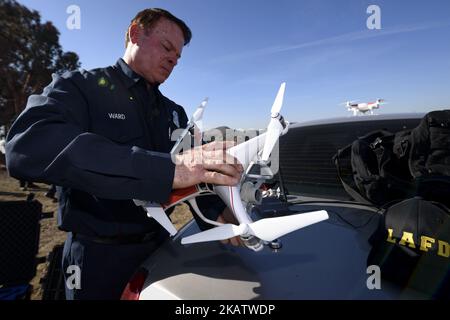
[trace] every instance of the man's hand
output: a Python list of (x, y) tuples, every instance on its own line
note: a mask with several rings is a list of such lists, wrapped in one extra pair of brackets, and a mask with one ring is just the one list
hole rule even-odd
[[(219, 215), (216, 221), (224, 224), (229, 223), (237, 225), (239, 225), (239, 223), (229, 208), (227, 206), (221, 215)], [(234, 246), (243, 246), (244, 244), (240, 236), (238, 236), (228, 239), (222, 240), (220, 241), (224, 244), (230, 244)]]
[(173, 185), (173, 189), (179, 189), (189, 187), (201, 183), (208, 183), (222, 185), (234, 186), (239, 182), (243, 169), (242, 165), (233, 157), (229, 156), (226, 152), (227, 149), (235, 145), (233, 142), (212, 142), (189, 150), (180, 155), (175, 156), (176, 164)]

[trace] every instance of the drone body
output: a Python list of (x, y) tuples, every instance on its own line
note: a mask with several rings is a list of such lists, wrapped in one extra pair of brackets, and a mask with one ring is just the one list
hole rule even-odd
[(347, 101), (344, 106), (346, 106), (348, 111), (352, 111), (354, 116), (355, 116), (359, 113), (365, 114), (366, 112), (370, 112), (371, 115), (373, 115), (373, 110), (375, 109), (379, 109), (381, 105), (385, 104), (385, 100), (383, 99), (378, 99), (374, 102), (360, 103), (356, 103), (351, 101)]
[[(136, 204), (144, 207), (148, 216), (154, 218), (173, 236), (177, 231), (164, 211), (182, 202), (188, 202), (200, 218), (215, 227), (211, 229), (186, 237), (181, 240), (182, 245), (200, 242), (222, 240), (234, 237), (239, 235), (246, 246), (251, 250), (258, 251), (262, 249), (263, 245), (293, 231), (324, 220), (328, 219), (328, 214), (325, 210), (280, 217), (262, 219), (254, 222), (248, 213), (251, 206), (261, 202), (261, 185), (268, 179), (272, 178), (273, 174), (269, 166), (269, 157), (280, 136), (288, 132), (289, 124), (280, 114), (286, 83), (282, 83), (271, 110), (271, 118), (266, 132), (245, 142), (228, 149), (227, 153), (237, 159), (244, 168), (244, 173), (239, 184), (235, 186), (224, 186), (201, 184), (183, 189), (174, 190), (167, 204), (160, 205), (149, 202), (135, 200)], [(232, 212), (240, 225), (228, 224), (223, 224), (208, 219), (202, 214), (197, 205), (196, 198), (208, 194), (217, 194)], [(206, 103), (206, 99), (196, 111), (172, 150), (176, 154), (182, 139), (194, 128), (201, 119)], [(260, 170), (260, 174), (249, 174), (256, 164)]]

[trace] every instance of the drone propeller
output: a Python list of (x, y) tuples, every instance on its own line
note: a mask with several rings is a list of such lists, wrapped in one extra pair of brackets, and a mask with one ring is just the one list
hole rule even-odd
[(280, 114), (281, 107), (282, 107), (285, 88), (286, 83), (282, 83), (276, 97), (271, 110), (271, 120), (267, 128), (266, 138), (262, 155), (261, 160), (268, 161), (271, 152), (284, 128), (281, 122), (282, 118)]
[[(203, 129), (202, 119), (204, 111), (208, 102), (208, 98), (205, 98), (201, 103), (194, 113), (191, 118), (188, 122), (186, 127), (178, 138), (172, 149), (170, 153), (173, 155), (179, 152), (179, 149), (183, 140), (192, 129), (194, 129), (194, 138), (201, 140), (201, 133)], [(195, 127), (199, 128), (196, 132)]]
[(175, 235), (178, 232), (175, 228), (167, 215), (161, 205), (150, 202), (138, 200), (133, 200), (136, 206), (142, 206), (146, 211), (147, 212), (147, 216), (152, 218), (154, 219), (162, 226), (168, 231), (171, 236)]
[(349, 107), (351, 104), (354, 104), (358, 102), (358, 100), (354, 100), (352, 101), (348, 101), (340, 103), (337, 105), (341, 105)]
[(184, 244), (222, 240), (228, 239), (236, 236), (247, 235), (252, 235), (260, 239), (267, 241), (272, 241), (282, 236), (294, 231), (322, 221), (328, 219), (328, 213), (324, 210), (274, 218), (268, 218), (247, 224), (243, 223), (239, 225), (227, 224), (186, 237), (182, 239), (181, 243)]
[(285, 89), (286, 84), (284, 81), (280, 86), (279, 90), (276, 97), (271, 110), (271, 115), (274, 119), (275, 118), (279, 115), (279, 113), (282, 107)]
[(201, 103), (200, 105), (194, 113), (191, 119), (188, 124), (188, 126), (191, 124), (195, 124), (199, 129), (202, 133), (203, 129), (203, 122), (202, 120), (204, 111), (208, 102), (208, 98), (205, 98)]

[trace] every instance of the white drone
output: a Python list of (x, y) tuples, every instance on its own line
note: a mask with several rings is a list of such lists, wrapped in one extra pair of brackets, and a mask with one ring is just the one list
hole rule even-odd
[[(252, 205), (260, 203), (262, 198), (260, 187), (264, 181), (274, 177), (269, 167), (269, 157), (280, 136), (288, 132), (289, 124), (280, 114), (286, 83), (282, 83), (271, 110), (271, 119), (265, 133), (227, 150), (228, 154), (236, 158), (243, 165), (244, 173), (239, 184), (235, 186), (225, 186), (202, 184), (183, 189), (174, 190), (167, 204), (158, 204), (135, 200), (136, 204), (144, 207), (148, 216), (153, 218), (167, 230), (173, 237), (177, 232), (164, 210), (166, 210), (182, 202), (188, 202), (200, 218), (207, 223), (216, 226), (213, 228), (181, 239), (181, 244), (187, 244), (228, 239), (239, 235), (246, 246), (255, 251), (261, 250), (264, 244), (275, 240), (282, 236), (315, 223), (328, 219), (328, 214), (324, 210), (279, 217), (261, 219), (254, 222), (248, 213)], [(239, 225), (221, 223), (207, 219), (198, 208), (195, 197), (211, 194), (217, 194), (231, 210), (239, 223)], [(171, 152), (176, 152), (181, 141), (201, 120), (207, 101), (204, 100), (194, 114), (183, 133), (177, 141)], [(250, 172), (255, 165), (259, 166), (261, 174), (251, 174)]]
[(359, 113), (363, 114), (369, 111), (372, 116), (373, 114), (373, 109), (379, 109), (381, 105), (385, 104), (385, 100), (383, 99), (378, 99), (374, 102), (360, 103), (356, 103), (353, 101), (348, 101), (344, 103), (343, 103), (347, 108), (348, 111), (352, 111), (354, 116), (355, 116)]

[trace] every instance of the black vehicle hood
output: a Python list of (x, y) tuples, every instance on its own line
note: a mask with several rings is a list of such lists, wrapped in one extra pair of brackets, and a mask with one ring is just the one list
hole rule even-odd
[(293, 213), (326, 209), (331, 219), (294, 232), (281, 238), (282, 249), (275, 251), (266, 246), (262, 252), (255, 252), (243, 247), (234, 247), (215, 242), (181, 245), (180, 238), (199, 232), (197, 225), (191, 222), (172, 240), (167, 241), (160, 249), (145, 262), (144, 267), (150, 272), (140, 298), (147, 299), (337, 299), (382, 299), (427, 298), (424, 294), (409, 289), (403, 290), (386, 281), (381, 280), (381, 289), (368, 289), (367, 282), (372, 273), (367, 271), (367, 258), (371, 248), (368, 239), (377, 228), (381, 215), (376, 212), (353, 205), (343, 207), (330, 204), (321, 205), (293, 205), (288, 208)]

